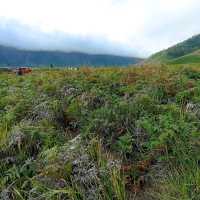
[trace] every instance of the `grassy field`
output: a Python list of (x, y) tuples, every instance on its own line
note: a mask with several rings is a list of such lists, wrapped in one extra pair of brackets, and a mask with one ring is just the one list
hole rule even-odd
[(101, 68), (97, 69), (91, 68), (82, 68), (77, 71), (62, 69), (34, 69), (32, 73), (24, 76), (17, 76), (11, 73), (0, 72), (0, 199), (57, 200), (71, 199), (76, 200), (130, 200), (200, 200), (200, 70), (199, 66), (167, 65), (161, 66), (146, 66), (130, 68)]

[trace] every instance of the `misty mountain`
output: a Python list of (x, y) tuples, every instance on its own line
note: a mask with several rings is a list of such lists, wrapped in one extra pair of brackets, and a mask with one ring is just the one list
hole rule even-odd
[(51, 65), (51, 64), (55, 66), (80, 66), (84, 65), (93, 66), (125, 66), (134, 64), (138, 63), (143, 60), (142, 59), (135, 57), (129, 57), (110, 55), (96, 55), (77, 52), (72, 52), (50, 51), (21, 50), (16, 48), (10, 47), (8, 47), (0, 45), (0, 65), (3, 66), (19, 66), (23, 65), (30, 66), (44, 66)]
[(180, 43), (165, 50), (159, 52), (151, 56), (147, 61), (147, 62), (154, 63), (170, 63), (174, 64), (189, 63), (200, 63), (200, 39), (200, 34), (195, 36), (194, 36)]

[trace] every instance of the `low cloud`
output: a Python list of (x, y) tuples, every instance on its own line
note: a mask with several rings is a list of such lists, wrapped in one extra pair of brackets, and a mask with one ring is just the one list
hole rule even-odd
[(200, 19), (200, 0), (175, 0), (171, 1), (157, 0), (140, 0), (136, 1), (130, 0), (53, 0), (20, 0), (16, 1), (10, 0), (0, 0), (0, 44), (19, 47), (25, 49), (57, 50), (66, 51), (78, 51), (97, 54), (109, 54), (135, 56), (146, 57), (154, 53), (184, 40), (192, 36), (200, 33), (199, 19)]
[(22, 49), (37, 50), (55, 50), (69, 52), (81, 52), (93, 54), (102, 54), (125, 55), (132, 55), (139, 56), (139, 54), (136, 50), (134, 53), (131, 49), (131, 52), (127, 47), (122, 44), (110, 41), (110, 40), (102, 36), (96, 36), (90, 35), (84, 36), (72, 34), (68, 34), (60, 31), (46, 32), (40, 30), (39, 27), (31, 27), (27, 25), (24, 25), (14, 20), (5, 20), (0, 19), (0, 45), (10, 46)]

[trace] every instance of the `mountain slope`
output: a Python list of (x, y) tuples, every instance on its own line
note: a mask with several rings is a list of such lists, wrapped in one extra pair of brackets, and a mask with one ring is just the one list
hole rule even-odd
[(48, 65), (52, 64), (58, 66), (64, 66), (68, 65), (73, 66), (87, 65), (98, 66), (117, 66), (135, 64), (141, 61), (142, 61), (142, 59), (133, 57), (128, 57), (109, 55), (92, 55), (84, 53), (74, 52), (66, 53), (68, 52), (52, 51), (41, 51), (21, 50), (10, 47), (0, 46), (0, 65), (7, 66), (25, 65), (32, 66), (36, 65), (39, 66), (43, 65)]
[[(200, 49), (200, 34), (195, 36), (194, 36), (189, 39), (177, 44), (177, 45), (171, 47), (165, 50), (159, 52), (151, 56), (147, 61), (148, 62), (153, 63), (157, 63), (170, 62), (176, 59), (178, 59), (182, 57), (192, 53)], [(196, 61), (199, 59), (194, 59), (196, 63)], [(191, 59), (192, 62), (194, 60), (192, 59)], [(188, 60), (189, 61), (191, 60), (190, 59)]]
[(196, 63), (200, 63), (200, 50), (198, 50), (194, 52), (178, 58), (176, 59), (174, 59), (168, 63), (173, 64), (185, 64)]

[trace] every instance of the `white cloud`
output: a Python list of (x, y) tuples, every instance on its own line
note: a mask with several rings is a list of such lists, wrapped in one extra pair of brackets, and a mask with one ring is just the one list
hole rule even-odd
[[(200, 33), (199, 19), (200, 17), (200, 1), (198, 0), (140, 0), (56, 0), (0, 0), (0, 16), (3, 20), (0, 21), (1, 25), (9, 20), (15, 20), (25, 25), (38, 29), (37, 34), (61, 32), (68, 34), (65, 36), (74, 35), (74, 39), (79, 38), (77, 37), (89, 39), (91, 36), (93, 43), (96, 37), (97, 40), (106, 41), (111, 44), (116, 43), (119, 48), (121, 44), (122, 48), (126, 47), (127, 49), (126, 53), (130, 55), (137, 54), (146, 56), (153, 52), (169, 46), (187, 38), (194, 34)], [(117, 47), (116, 55), (120, 53)], [(108, 51), (112, 51), (111, 45)], [(95, 45), (99, 45), (97, 41)], [(112, 52), (116, 52), (114, 48)], [(85, 50), (87, 52), (87, 46)]]

